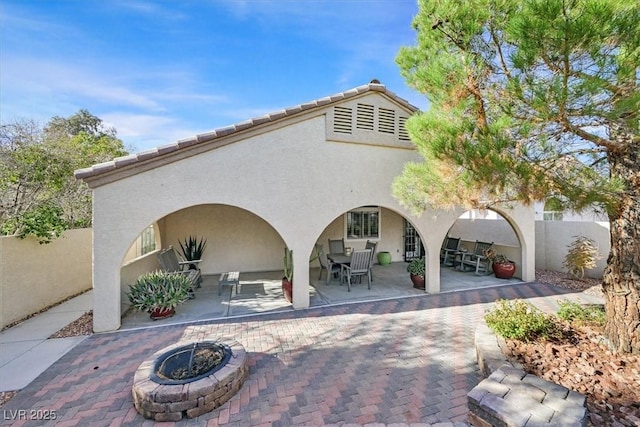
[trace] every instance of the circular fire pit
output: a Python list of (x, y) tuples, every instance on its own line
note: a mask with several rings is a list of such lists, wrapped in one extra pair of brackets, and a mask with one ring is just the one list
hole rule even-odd
[(241, 344), (236, 341), (222, 343), (215, 341), (195, 341), (197, 342), (179, 343), (162, 349), (140, 365), (134, 376), (133, 399), (137, 411), (146, 418), (158, 421), (179, 421), (184, 417), (193, 418), (217, 408), (233, 396), (241, 387), (248, 373), (245, 350)]

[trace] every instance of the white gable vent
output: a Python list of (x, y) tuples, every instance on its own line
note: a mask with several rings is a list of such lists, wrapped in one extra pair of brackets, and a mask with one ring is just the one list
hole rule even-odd
[(333, 129), (336, 133), (348, 134), (352, 134), (352, 109), (346, 107), (336, 106), (334, 110)]
[(410, 141), (410, 138), (405, 125), (408, 118), (400, 116), (399, 119), (399, 131), (398, 138), (403, 141)]
[(378, 122), (378, 131), (384, 133), (395, 134), (395, 111), (391, 109), (379, 108), (378, 113), (379, 113)]
[(409, 149), (414, 149), (405, 126), (408, 116), (407, 112), (398, 108), (390, 102), (385, 102), (385, 100), (373, 99), (374, 102), (368, 102), (371, 98), (364, 100), (360, 99), (334, 106), (326, 116), (326, 132), (327, 140), (333, 141)]
[(356, 125), (357, 129), (368, 130), (374, 131), (374, 106), (367, 104), (362, 104), (358, 103), (357, 106), (357, 110)]

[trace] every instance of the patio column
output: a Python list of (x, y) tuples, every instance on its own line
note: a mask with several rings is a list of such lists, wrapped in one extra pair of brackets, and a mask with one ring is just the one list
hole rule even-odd
[(438, 247), (433, 245), (428, 248), (433, 250), (427, 250), (427, 255), (425, 259), (426, 266), (425, 288), (426, 292), (431, 293), (439, 293), (441, 285), (440, 282), (440, 264), (439, 251), (437, 252), (431, 248)]
[(304, 309), (309, 307), (309, 301), (310, 297), (309, 288), (310, 284), (309, 279), (309, 259), (307, 251), (304, 250), (298, 246), (293, 251), (294, 272), (293, 281), (293, 309)]
[(121, 325), (121, 313), (120, 268), (121, 258), (117, 254), (118, 248), (114, 248), (108, 232), (104, 232), (100, 222), (94, 219), (93, 268), (93, 326), (94, 332), (100, 332), (113, 331), (119, 329)]

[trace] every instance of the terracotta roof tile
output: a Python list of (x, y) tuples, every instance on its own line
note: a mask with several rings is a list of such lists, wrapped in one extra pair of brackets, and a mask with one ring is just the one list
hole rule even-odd
[(418, 109), (387, 89), (384, 85), (376, 83), (370, 83), (349, 90), (313, 101), (304, 103), (252, 119), (187, 138), (162, 146), (134, 154), (115, 159), (111, 161), (75, 171), (75, 178), (80, 179), (90, 178), (122, 168), (163, 156), (196, 145), (211, 141), (265, 124), (295, 115), (312, 109), (321, 107), (371, 91), (383, 93), (410, 110), (414, 111)]

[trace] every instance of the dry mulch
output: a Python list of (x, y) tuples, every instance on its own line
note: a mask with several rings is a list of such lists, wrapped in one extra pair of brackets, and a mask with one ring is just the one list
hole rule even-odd
[[(602, 327), (592, 325), (572, 326), (564, 324), (564, 338), (559, 340), (527, 343), (513, 340), (507, 340), (507, 356), (518, 361), (526, 371), (547, 380), (564, 386), (587, 396), (587, 406), (589, 410), (589, 426), (640, 426), (640, 356), (613, 354), (602, 341)], [(536, 276), (537, 281), (596, 295), (602, 295), (600, 281), (593, 279), (576, 280), (563, 273), (544, 271), (537, 271)]]

